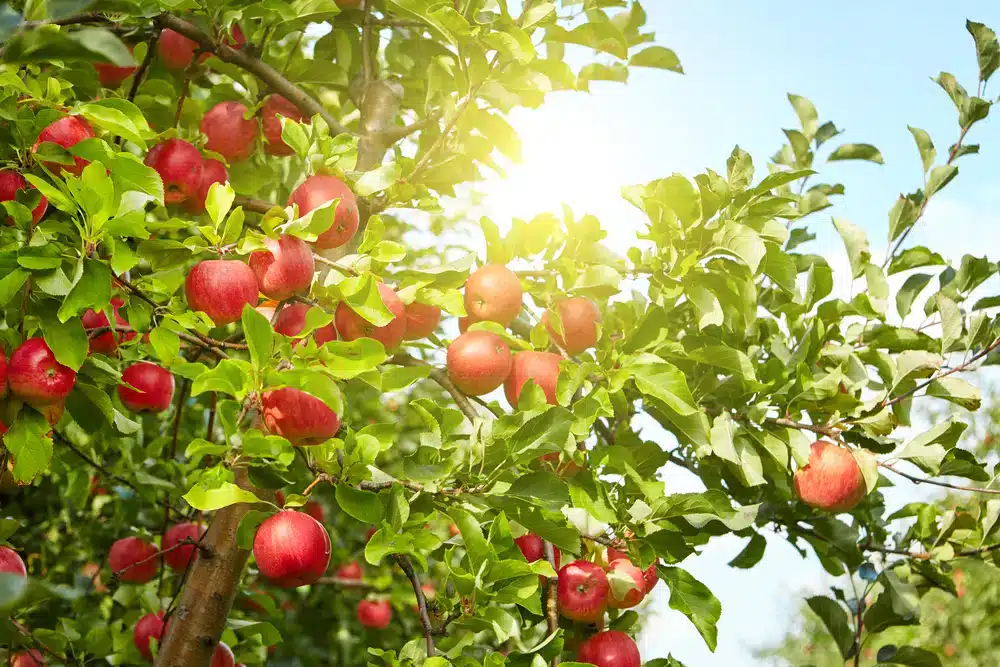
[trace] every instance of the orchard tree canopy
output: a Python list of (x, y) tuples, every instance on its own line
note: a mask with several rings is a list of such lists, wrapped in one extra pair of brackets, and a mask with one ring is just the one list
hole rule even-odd
[[(957, 558), (993, 559), (999, 510), (983, 460), (957, 444), (966, 426), (962, 414), (916, 430), (909, 417), (914, 404), (932, 397), (975, 411), (982, 399), (963, 372), (997, 360), (1000, 296), (980, 293), (999, 265), (969, 254), (953, 265), (932, 249), (906, 244), (930, 202), (977, 149), (968, 132), (991, 111), (983, 89), (1000, 63), (1000, 46), (990, 28), (970, 22), (980, 77), (966, 88), (945, 72), (936, 79), (956, 106), (955, 136), (936, 138), (912, 126), (925, 180), (892, 207), (884, 256), (850, 220), (832, 220), (847, 249), (854, 289), (849, 299), (834, 297), (831, 265), (809, 250), (809, 224), (831, 224), (821, 213), (845, 190), (817, 173), (827, 160), (883, 161), (877, 147), (841, 134), (804, 96), (788, 95), (800, 124), (769, 162), (735, 148), (720, 168), (622, 188), (649, 223), (623, 258), (606, 249), (608, 222), (563, 209), (526, 220), (469, 220), (463, 203), (475, 197), (475, 183), (521, 154), (509, 112), (541, 105), (552, 91), (586, 91), (591, 80), (625, 81), (635, 66), (682, 72), (678, 57), (648, 30), (640, 2), (621, 0), (315, 0), (242, 2), (30, 0), (0, 9), (0, 194), (7, 224), (0, 227), (3, 436), (0, 460), (0, 638), (10, 665), (143, 664), (179, 667), (279, 664), (490, 665), (596, 664), (600, 667), (677, 666), (669, 656), (640, 656), (631, 637), (642, 621), (632, 608), (656, 588), (715, 649), (722, 605), (683, 565), (714, 537), (734, 533), (747, 541), (732, 567), (752, 568), (764, 554), (764, 533), (778, 532), (834, 574), (858, 574), (866, 591), (809, 599), (846, 660), (858, 655), (873, 632), (918, 622), (919, 597), (932, 588), (954, 590), (949, 572)], [(917, 502), (887, 517), (879, 490), (900, 476), (950, 486), (968, 498), (961, 512)], [(702, 493), (673, 493), (657, 476), (668, 464), (687, 468), (703, 481)], [(887, 664), (938, 664), (925, 648), (877, 647)], [(672, 437), (651, 442), (635, 424), (645, 414)]]

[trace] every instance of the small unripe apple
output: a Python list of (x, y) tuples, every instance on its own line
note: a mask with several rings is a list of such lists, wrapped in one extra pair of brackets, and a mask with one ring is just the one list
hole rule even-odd
[(607, 602), (609, 608), (616, 609), (624, 609), (633, 607), (640, 603), (645, 596), (646, 584), (642, 571), (626, 558), (613, 560), (608, 566), (608, 575), (621, 575), (631, 579), (633, 587), (621, 595), (616, 594), (615, 586), (609, 581), (609, 590)]
[[(132, 340), (136, 336), (135, 332), (108, 331), (89, 339), (89, 353), (98, 353), (110, 356), (115, 354), (119, 342)], [(103, 311), (97, 312), (92, 309), (87, 309), (81, 317), (85, 330), (89, 331), (109, 326), (109, 321), (107, 316)], [(118, 297), (111, 299), (116, 326), (128, 327), (129, 323), (120, 313), (120, 308), (124, 306), (125, 301)]]
[(228, 645), (220, 641), (215, 647), (210, 667), (235, 667), (235, 657), (233, 652)]
[[(0, 170), (0, 203), (7, 201), (15, 201), (18, 190), (25, 190), (34, 189), (21, 174), (13, 170)], [(43, 195), (36, 206), (31, 212), (33, 224), (37, 224), (46, 213), (48, 205), (48, 200)], [(13, 219), (9, 216), (5, 216), (6, 224), (13, 224)]]
[(218, 327), (240, 320), (245, 305), (255, 305), (259, 298), (257, 282), (253, 272), (248, 265), (239, 260), (204, 260), (194, 266), (188, 274), (184, 284), (189, 307), (193, 310), (205, 312)]
[(339, 302), (335, 312), (335, 322), (336, 328), (342, 340), (351, 341), (364, 337), (372, 338), (381, 342), (386, 351), (395, 350), (402, 342), (406, 332), (406, 320), (405, 307), (394, 290), (384, 283), (378, 282), (377, 288), (384, 304), (394, 316), (390, 322), (382, 326), (375, 326), (353, 311), (346, 302)]
[(159, 643), (162, 638), (165, 627), (164, 616), (164, 612), (160, 611), (156, 613), (149, 613), (140, 618), (136, 624), (133, 631), (133, 642), (135, 646), (144, 659), (151, 662), (153, 658), (151, 641), (154, 639)]
[(606, 599), (609, 591), (609, 582), (603, 569), (594, 563), (583, 560), (577, 560), (562, 567), (558, 573), (557, 597), (560, 613), (568, 619), (588, 623), (596, 622), (603, 618), (607, 603)]
[(171, 138), (152, 147), (147, 154), (144, 163), (158, 173), (164, 185), (164, 200), (167, 205), (180, 205), (190, 197), (196, 196), (202, 180), (203, 160), (199, 150), (193, 145), (181, 139)]
[(184, 208), (192, 213), (201, 213), (205, 211), (205, 205), (210, 188), (215, 183), (226, 184), (229, 180), (228, 172), (224, 164), (214, 159), (203, 159), (201, 176), (197, 190), (184, 201)]
[[(32, 149), (33, 153), (37, 152), (42, 143), (51, 142), (68, 149), (82, 141), (96, 136), (88, 121), (83, 116), (66, 116), (52, 123), (42, 130)], [(65, 165), (53, 162), (42, 162), (53, 174), (58, 175), (64, 171), (78, 177), (89, 162), (75, 156), (73, 165)]]
[(8, 380), (11, 391), (27, 403), (36, 407), (42, 407), (62, 402), (75, 386), (76, 372), (58, 362), (43, 338), (30, 338), (23, 343), (13, 352), (8, 365)]
[(204, 526), (191, 522), (183, 522), (174, 525), (165, 533), (162, 546), (165, 552), (164, 559), (168, 566), (177, 571), (183, 571), (193, 559), (198, 548), (193, 544), (178, 547), (170, 551), (165, 550), (171, 549), (185, 540), (200, 540), (205, 531)]
[(380, 629), (386, 628), (390, 624), (392, 617), (392, 608), (389, 600), (370, 600), (364, 599), (358, 602), (356, 613), (357, 618), (361, 625), (367, 628)]
[(155, 413), (167, 410), (171, 404), (175, 384), (173, 375), (166, 369), (156, 364), (142, 361), (134, 363), (122, 372), (122, 381), (135, 389), (120, 383), (117, 388), (120, 399), (126, 407), (135, 412), (151, 412)]
[(46, 661), (43, 655), (39, 650), (34, 649), (30, 649), (13, 653), (10, 659), (10, 667), (46, 667)]
[(815, 441), (811, 447), (809, 462), (794, 474), (794, 490), (801, 500), (812, 507), (826, 511), (847, 512), (853, 509), (865, 496), (867, 492), (865, 481), (861, 470), (854, 456), (850, 450), (825, 441)]
[(263, 422), (269, 432), (285, 438), (294, 446), (303, 446), (318, 445), (335, 436), (341, 425), (340, 417), (321, 400), (305, 392), (293, 387), (284, 387), (274, 390), (265, 391), (261, 397)]
[(298, 108), (295, 104), (280, 95), (275, 94), (268, 97), (261, 110), (263, 135), (265, 140), (265, 149), (267, 153), (277, 156), (286, 156), (291, 155), (295, 152), (282, 140), (282, 127), (278, 114), (286, 118), (301, 122), (305, 117), (305, 122), (310, 122)]
[(588, 299), (581, 297), (574, 297), (562, 301), (556, 306), (563, 334), (557, 332), (548, 312), (543, 313), (541, 321), (545, 326), (549, 334), (568, 355), (576, 355), (596, 345), (598, 336), (598, 324), (600, 320), (600, 313), (594, 303)]
[(349, 242), (357, 232), (360, 222), (358, 205), (355, 195), (345, 183), (335, 176), (322, 174), (318, 174), (309, 177), (291, 193), (287, 205), (297, 204), (300, 218), (328, 202), (339, 198), (331, 227), (318, 236), (313, 245), (320, 249), (330, 249), (342, 246)]
[(117, 66), (109, 62), (95, 62), (93, 65), (97, 73), (99, 81), (103, 87), (110, 88), (117, 88), (130, 76), (137, 70), (137, 66)]
[(307, 243), (295, 236), (283, 235), (279, 239), (265, 238), (264, 242), (268, 250), (252, 252), (249, 259), (249, 265), (257, 280), (259, 291), (268, 297), (277, 300), (285, 300), (297, 293), (308, 291), (313, 279), (315, 264), (312, 251)]
[(637, 646), (633, 639), (621, 631), (607, 630), (596, 634), (581, 644), (577, 656), (577, 662), (593, 664), (597, 667), (641, 667), (641, 658)]
[(312, 584), (323, 575), (329, 564), (331, 553), (331, 543), (329, 535), (323, 525), (307, 514), (290, 510), (282, 510), (265, 520), (259, 527), (254, 539), (253, 552), (260, 573), (279, 586), (289, 588)]
[(498, 264), (486, 264), (470, 275), (465, 285), (464, 302), (469, 317), (476, 321), (490, 321), (498, 323), (505, 327), (509, 325), (521, 311), (523, 292), (520, 282), (516, 275), (505, 266)]
[(563, 358), (559, 355), (554, 353), (531, 351), (522, 351), (514, 355), (511, 367), (511, 371), (504, 384), (506, 398), (511, 407), (516, 409), (523, 385), (530, 379), (544, 392), (547, 402), (552, 405), (557, 404), (556, 392), (559, 369), (559, 365)]
[(205, 148), (223, 155), (230, 163), (243, 161), (249, 158), (255, 148), (255, 141), (258, 134), (258, 121), (254, 118), (245, 118), (248, 110), (244, 104), (234, 101), (224, 101), (213, 106), (203, 117), (200, 124), (200, 131), (207, 136)]
[[(275, 332), (286, 336), (293, 337), (299, 334), (305, 327), (306, 316), (310, 308), (307, 304), (297, 303), (285, 305), (280, 312), (274, 325)], [(313, 331), (312, 336), (318, 347), (337, 338), (337, 332), (335, 326), (331, 323)], [(292, 344), (294, 345), (303, 344), (304, 338)]]
[(488, 331), (470, 331), (460, 335), (448, 346), (446, 365), (449, 378), (463, 393), (473, 396), (479, 396), (490, 393), (504, 383), (511, 371), (512, 357), (509, 347), (504, 339), (498, 335)]
[(5, 573), (18, 575), (26, 578), (27, 574), (26, 566), (21, 558), (12, 548), (5, 546), (0, 546), (0, 573)]
[(361, 565), (357, 560), (353, 560), (340, 566), (337, 570), (335, 576), (339, 579), (352, 581), (361, 580), (363, 576), (363, 570)]
[(154, 577), (158, 569), (158, 559), (154, 557), (159, 552), (155, 545), (135, 536), (117, 540), (112, 546), (108, 558), (109, 565), (113, 573), (118, 574), (121, 581), (136, 583), (146, 583)]

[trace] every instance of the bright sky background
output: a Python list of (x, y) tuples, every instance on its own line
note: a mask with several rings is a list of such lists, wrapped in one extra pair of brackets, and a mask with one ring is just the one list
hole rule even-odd
[[(736, 143), (753, 155), (759, 180), (769, 158), (783, 141), (782, 127), (799, 127), (785, 93), (808, 96), (818, 108), (821, 122), (832, 120), (846, 133), (834, 140), (875, 143), (885, 156), (885, 167), (863, 162), (836, 163), (823, 170), (824, 181), (845, 183), (848, 195), (831, 215), (847, 218), (868, 231), (875, 254), (884, 252), (888, 210), (899, 193), (913, 191), (921, 182), (920, 160), (906, 124), (930, 131), (941, 156), (958, 136), (953, 104), (931, 78), (943, 70), (954, 73), (967, 88), (975, 89), (975, 52), (964, 23), (967, 17), (1000, 30), (1000, 7), (994, 2), (943, 3), (930, 1), (813, 3), (772, 0), (765, 2), (670, 2), (649, 0), (644, 4), (659, 43), (676, 50), (687, 74), (682, 76), (657, 70), (635, 70), (628, 85), (594, 84), (592, 94), (555, 94), (542, 109), (516, 114), (515, 124), (524, 142), (524, 162), (509, 169), (507, 180), (487, 185), (489, 215), (501, 225), (570, 203), (575, 212), (598, 214), (615, 250), (627, 250), (643, 217), (619, 197), (620, 186), (644, 182), (679, 172), (691, 177), (708, 166), (724, 173), (726, 158)], [(687, 619), (670, 609), (662, 583), (650, 607), (652, 616), (639, 642), (644, 661), (671, 653), (690, 667), (760, 665), (752, 650), (776, 644), (795, 623), (805, 591), (820, 591), (830, 582), (814, 558), (804, 560), (782, 539), (771, 539), (763, 561), (751, 571), (729, 569), (726, 563), (742, 549), (743, 539), (720, 539), (682, 565), (710, 587), (723, 603), (718, 650), (712, 655)], [(959, 176), (935, 201), (909, 242), (930, 244), (950, 258), (967, 252), (1000, 256), (997, 174), (1000, 163), (1000, 120), (982, 122), (966, 141), (984, 144), (980, 155), (963, 159)], [(820, 236), (809, 249), (829, 257), (838, 273), (848, 265), (827, 211), (814, 219), (810, 228)], [(669, 492), (697, 490), (697, 481), (684, 471), (664, 470)], [(670, 436), (651, 426), (644, 436), (668, 443)], [(902, 487), (892, 498), (901, 503), (915, 490)]]

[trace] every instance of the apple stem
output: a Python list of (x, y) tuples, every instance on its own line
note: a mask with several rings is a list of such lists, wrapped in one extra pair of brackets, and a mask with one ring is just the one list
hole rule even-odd
[(433, 637), (435, 631), (428, 615), (427, 604), (418, 575), (416, 573), (408, 556), (404, 554), (396, 554), (392, 556), (409, 580), (415, 593), (421, 624), (424, 630), (426, 641), (426, 651), (428, 657), (433, 657), (435, 653)]

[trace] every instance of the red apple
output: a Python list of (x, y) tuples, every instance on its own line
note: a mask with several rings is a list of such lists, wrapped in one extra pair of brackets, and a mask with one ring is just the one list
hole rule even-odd
[(389, 600), (372, 600), (362, 599), (358, 604), (356, 614), (357, 618), (361, 625), (367, 628), (380, 629), (386, 628), (391, 621), (392, 615), (392, 608)]
[[(8, 368), (6, 354), (2, 347), (0, 347), (0, 398), (6, 397), (8, 392)], [(8, 429), (4, 426), (3, 434)]]
[(449, 378), (466, 395), (479, 396), (490, 393), (504, 383), (510, 373), (512, 365), (512, 356), (509, 347), (504, 339), (498, 335), (488, 331), (470, 331), (462, 334), (449, 345), (447, 350), (446, 365)]
[(117, 88), (130, 76), (137, 70), (137, 66), (117, 66), (109, 62), (95, 62), (93, 65), (97, 73), (99, 81), (103, 87), (110, 88)]
[(587, 640), (579, 647), (577, 658), (578, 662), (593, 664), (597, 667), (641, 667), (641, 659), (638, 649), (634, 640), (623, 632), (611, 630), (598, 633)]
[[(18, 190), (25, 190), (34, 189), (21, 174), (13, 170), (0, 170), (0, 203), (7, 201), (15, 201)], [(42, 195), (39, 202), (31, 212), (32, 220), (33, 224), (37, 224), (45, 214), (47, 210), (48, 200)], [(9, 216), (5, 216), (6, 224), (13, 224), (13, 219)]]
[(191, 63), (198, 45), (192, 40), (171, 29), (163, 29), (157, 43), (157, 52), (167, 69), (178, 71), (186, 69)]
[(340, 566), (337, 570), (335, 576), (339, 579), (352, 581), (361, 580), (363, 576), (363, 570), (361, 565), (357, 560), (353, 560)]
[(138, 537), (134, 536), (117, 540), (112, 546), (108, 558), (109, 566), (114, 573), (119, 575), (121, 581), (137, 583), (146, 583), (154, 577), (158, 569), (157, 548), (152, 544)]
[[(32, 148), (33, 153), (37, 152), (42, 143), (51, 142), (68, 149), (82, 141), (96, 136), (88, 121), (83, 116), (66, 116), (52, 123), (42, 130)], [(78, 177), (89, 162), (75, 156), (73, 165), (65, 165), (53, 162), (42, 163), (54, 174), (58, 175), (64, 171)]]
[(235, 657), (230, 647), (223, 642), (219, 642), (215, 647), (210, 667), (235, 667)]
[(30, 649), (13, 653), (10, 659), (9, 667), (46, 667), (46, 661), (43, 655), (39, 650), (34, 649)]
[(253, 551), (260, 573), (281, 587), (290, 588), (312, 584), (323, 575), (329, 564), (331, 553), (331, 543), (329, 535), (323, 525), (307, 514), (289, 510), (282, 510), (268, 518), (260, 525), (254, 539)]
[(191, 194), (184, 202), (185, 209), (193, 213), (201, 213), (205, 211), (205, 203), (211, 186), (216, 183), (226, 184), (229, 180), (228, 171), (222, 163), (214, 159), (203, 159), (201, 177), (196, 192)]
[(26, 578), (27, 574), (26, 566), (21, 558), (12, 548), (5, 546), (0, 546), (0, 573), (6, 573), (18, 575)]
[(164, 200), (167, 205), (180, 205), (190, 197), (196, 196), (202, 181), (203, 159), (198, 149), (193, 145), (181, 139), (173, 138), (153, 146), (148, 152), (144, 163), (155, 170), (160, 176), (164, 186)]
[[(641, 573), (645, 584), (645, 593), (647, 594), (653, 590), (658, 582), (657, 565), (658, 560)], [(616, 560), (623, 559), (630, 560), (628, 554), (612, 547), (608, 547), (607, 552), (606, 559), (609, 564)]]
[(607, 601), (608, 607), (614, 609), (623, 609), (633, 607), (640, 603), (645, 595), (646, 585), (643, 572), (626, 558), (620, 558), (612, 561), (609, 565), (608, 575), (617, 574), (631, 579), (634, 587), (621, 595), (616, 595), (615, 587), (609, 583), (609, 591)]
[[(200, 540), (205, 531), (204, 526), (191, 522), (183, 522), (174, 525), (165, 533), (162, 546), (164, 551), (171, 549), (185, 540), (191, 540), (196, 541)], [(169, 567), (177, 571), (185, 570), (196, 554), (197, 547), (192, 543), (166, 552), (163, 558)]]
[(20, 345), (11, 356), (8, 367), (8, 379), (11, 391), (24, 401), (35, 407), (43, 407), (61, 402), (68, 396), (75, 384), (76, 374), (73, 370), (57, 362), (54, 355), (43, 338), (30, 338)]
[(557, 404), (556, 391), (560, 363), (563, 357), (554, 353), (531, 351), (523, 351), (514, 355), (510, 373), (504, 384), (506, 398), (511, 407), (516, 408), (524, 384), (530, 379), (543, 390), (548, 403), (553, 405)]
[(317, 174), (309, 177), (293, 191), (288, 200), (288, 205), (297, 204), (300, 218), (326, 203), (339, 198), (336, 209), (333, 224), (317, 238), (313, 245), (321, 249), (330, 249), (342, 246), (349, 242), (357, 232), (360, 220), (356, 197), (347, 185), (337, 177), (330, 175)]
[(315, 264), (312, 251), (307, 243), (294, 236), (283, 235), (277, 240), (270, 238), (264, 240), (267, 250), (253, 252), (249, 259), (249, 265), (257, 280), (259, 291), (268, 297), (277, 300), (286, 300), (295, 294), (309, 291), (315, 270)]
[[(90, 339), (89, 346), (90, 352), (104, 354), (110, 356), (115, 354), (119, 342), (123, 340), (128, 341), (134, 339), (136, 334), (132, 332), (107, 331)], [(81, 317), (85, 330), (89, 331), (109, 326), (109, 321), (107, 316), (103, 311), (97, 312), (92, 309), (87, 309)], [(128, 327), (129, 323), (119, 312), (120, 308), (124, 306), (125, 301), (118, 297), (111, 299), (116, 326)]]
[[(514, 541), (528, 562), (533, 562), (546, 559), (544, 548), (544, 541), (537, 535), (529, 533), (519, 538), (516, 538)], [(555, 567), (558, 571), (560, 565), (561, 555), (559, 549), (553, 548), (554, 553)]]
[(577, 560), (562, 567), (558, 573), (557, 595), (560, 612), (566, 618), (580, 622), (593, 623), (602, 619), (606, 608), (609, 585), (605, 571), (594, 563), (583, 560)]
[(148, 362), (136, 362), (123, 371), (121, 380), (136, 389), (130, 388), (124, 384), (119, 384), (117, 388), (120, 399), (126, 407), (135, 412), (161, 412), (166, 410), (170, 407), (173, 395), (175, 383), (173, 375), (166, 369), (158, 365)]
[(479, 321), (475, 319), (470, 316), (466, 315), (459, 318), (458, 322), (460, 333), (466, 333), (471, 325)]
[(248, 265), (238, 260), (204, 260), (194, 266), (188, 274), (184, 284), (189, 307), (193, 310), (205, 312), (218, 327), (240, 320), (245, 305), (255, 305), (259, 298), (257, 282), (253, 272)]
[(318, 445), (335, 436), (341, 425), (340, 417), (321, 400), (301, 390), (291, 387), (285, 387), (266, 391), (262, 394), (262, 418), (267, 429), (270, 433), (286, 438), (293, 446), (303, 446)]
[(457, 524), (452, 523), (448, 525), (448, 530), (451, 537), (457, 537), (461, 532)]
[(600, 313), (594, 303), (588, 299), (581, 297), (574, 297), (562, 301), (557, 305), (557, 309), (563, 334), (561, 335), (556, 331), (548, 311), (542, 314), (541, 321), (547, 329), (549, 334), (563, 350), (570, 355), (576, 355), (596, 345), (598, 337), (598, 325), (600, 321)]
[[(304, 329), (306, 316), (311, 306), (299, 302), (285, 305), (280, 312), (274, 325), (275, 332), (286, 336), (293, 337), (297, 335)], [(337, 339), (337, 331), (332, 323), (313, 331), (312, 336), (318, 346)], [(296, 345), (301, 344), (304, 338), (292, 344)]]
[(516, 275), (505, 266), (498, 264), (487, 264), (475, 271), (466, 281), (464, 298), (466, 310), (469, 317), (476, 321), (492, 321), (507, 327), (521, 311), (523, 292), (520, 282)]
[[(282, 139), (282, 127), (278, 114), (289, 119), (301, 122), (304, 118), (304, 114), (291, 102), (282, 96), (275, 94), (267, 98), (261, 110), (263, 134), (265, 141), (265, 151), (272, 155), (279, 156), (293, 155), (294, 151)], [(308, 117), (304, 121), (309, 122)]]
[(395, 292), (386, 283), (378, 282), (377, 288), (383, 302), (395, 317), (388, 324), (381, 326), (375, 326), (353, 311), (346, 302), (339, 302), (335, 312), (335, 326), (342, 340), (351, 341), (364, 337), (372, 338), (382, 343), (387, 352), (397, 348), (402, 342), (406, 332), (406, 322), (405, 307)]
[(225, 101), (217, 104), (204, 115), (200, 124), (201, 132), (207, 136), (205, 148), (223, 155), (230, 163), (247, 160), (254, 151), (259, 128), (256, 118), (245, 118), (248, 110), (244, 104), (234, 101)]
[(306, 502), (302, 509), (306, 513), (322, 524), (325, 520), (325, 511), (322, 505), (317, 501), (310, 500)]
[(156, 613), (149, 613), (140, 618), (134, 627), (133, 636), (134, 645), (145, 660), (152, 662), (153, 658), (151, 641), (154, 639), (159, 643), (161, 641), (165, 626), (163, 610)]
[(365, 536), (365, 543), (367, 544), (376, 533), (378, 529), (376, 528), (371, 528), (366, 531)]
[(406, 332), (404, 339), (410, 341), (420, 340), (429, 336), (436, 330), (441, 316), (441, 308), (417, 302), (405, 306), (406, 320)]
[(794, 474), (794, 484), (795, 492), (801, 500), (812, 507), (826, 511), (847, 512), (854, 508), (865, 496), (867, 492), (863, 474), (854, 456), (850, 450), (825, 441), (817, 441), (812, 444), (808, 463)]

